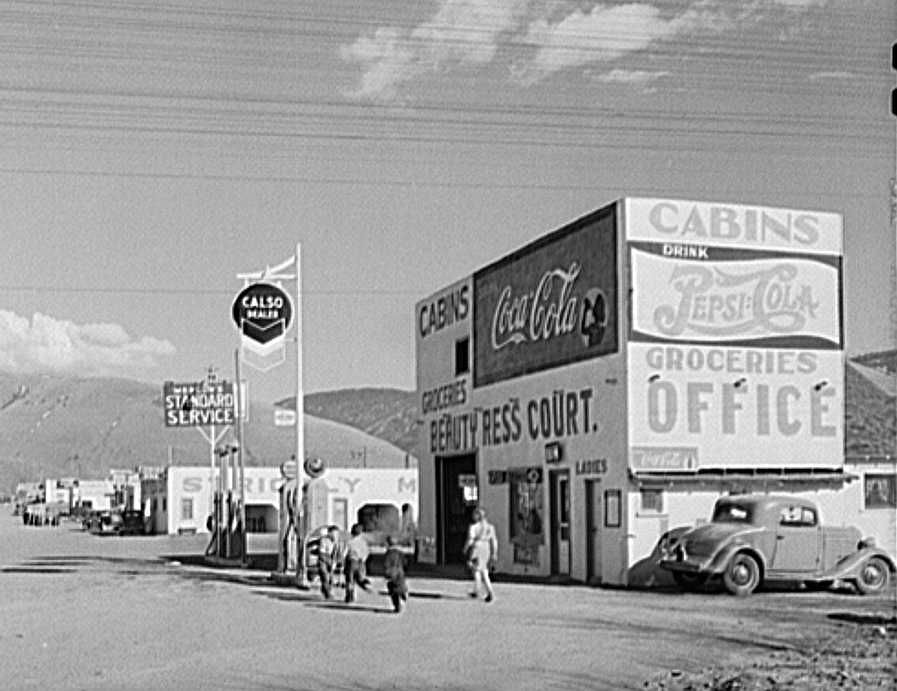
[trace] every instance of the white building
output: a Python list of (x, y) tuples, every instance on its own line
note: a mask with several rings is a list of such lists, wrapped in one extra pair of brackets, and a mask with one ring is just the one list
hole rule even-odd
[(416, 523), (419, 509), (417, 468), (405, 469), (380, 468), (372, 469), (348, 468), (328, 468), (321, 477), (309, 481), (306, 496), (308, 515), (307, 526), (313, 530), (323, 526), (336, 525), (343, 531), (348, 531), (354, 523), (361, 523), (365, 532), (400, 533)]
[[(212, 513), (212, 491), (218, 489), (218, 469), (213, 473), (209, 466), (169, 466), (161, 476), (142, 480), (143, 511), (150, 525), (150, 532), (157, 534), (208, 533), (207, 520)], [(283, 480), (279, 467), (246, 467), (244, 471), (245, 485), (247, 533), (276, 533), (278, 529), (279, 491)]]
[(708, 519), (714, 500), (724, 493), (753, 491), (802, 493), (818, 499), (826, 524), (855, 524), (876, 534), (880, 544), (894, 550), (894, 497), (871, 507), (864, 491), (865, 473), (894, 477), (894, 465), (844, 467), (844, 362), (841, 306), (842, 220), (834, 213), (660, 199), (623, 199), (564, 226), (433, 294), (415, 306), (417, 385), (424, 425), (419, 451), (421, 560), (441, 563), (463, 561), (461, 551), (473, 505), (484, 506), (500, 537), (499, 571), (622, 585), (637, 583), (641, 564), (667, 529)]
[(113, 483), (111, 479), (97, 480), (89, 480), (79, 479), (76, 486), (72, 490), (72, 505), (73, 509), (92, 510), (108, 510), (112, 508), (115, 492)]

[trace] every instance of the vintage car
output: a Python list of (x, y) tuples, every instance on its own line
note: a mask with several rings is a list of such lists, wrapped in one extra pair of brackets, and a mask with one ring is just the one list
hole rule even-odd
[(756, 494), (723, 497), (716, 502), (710, 522), (696, 527), (682, 527), (671, 530), (662, 541), (660, 566), (671, 571), (676, 583), (685, 589), (697, 588), (711, 578), (719, 576), (726, 590), (735, 595), (748, 595), (764, 582), (795, 582), (817, 587), (829, 587), (836, 581), (849, 582), (862, 594), (880, 593), (886, 589), (897, 567), (888, 553), (876, 547), (873, 539), (863, 539), (856, 527), (822, 527), (818, 507), (809, 500), (793, 496)]

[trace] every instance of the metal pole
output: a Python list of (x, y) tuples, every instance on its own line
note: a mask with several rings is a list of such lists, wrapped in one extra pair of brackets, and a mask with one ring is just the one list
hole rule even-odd
[(241, 566), (247, 566), (247, 535), (245, 489), (245, 471), (243, 451), (243, 436), (244, 432), (243, 425), (244, 412), (241, 399), (242, 393), (242, 385), (240, 367), (239, 349), (235, 349), (235, 373), (237, 385), (236, 408), (236, 443), (239, 467), (239, 492), (241, 539)]
[(210, 498), (209, 511), (213, 518), (212, 532), (215, 538), (215, 551), (216, 557), (218, 550), (218, 524), (219, 516), (218, 507), (215, 499), (217, 495), (216, 490), (216, 475), (215, 475), (217, 451), (216, 446), (216, 432), (214, 423), (210, 428), (209, 444), (210, 448)]
[(297, 242), (295, 259), (296, 277), (296, 300), (295, 311), (296, 333), (296, 402), (295, 406), (296, 418), (296, 470), (295, 515), (297, 519), (296, 533), (297, 549), (297, 580), (299, 585), (306, 586), (307, 578), (305, 567), (305, 556), (303, 552), (304, 536), (306, 529), (303, 508), (304, 462), (304, 407), (302, 377), (302, 340), (303, 336), (302, 313), (302, 285), (301, 244)]

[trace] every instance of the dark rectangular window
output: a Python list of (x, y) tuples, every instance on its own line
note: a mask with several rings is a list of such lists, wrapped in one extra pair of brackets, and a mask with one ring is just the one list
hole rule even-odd
[(864, 489), (865, 509), (890, 508), (897, 508), (897, 475), (893, 474), (866, 474), (864, 480)]
[(642, 489), (640, 493), (641, 501), (641, 510), (645, 512), (663, 513), (663, 494), (662, 490)]
[(470, 369), (469, 360), (469, 337), (465, 337), (465, 338), (457, 340), (455, 344), (455, 374), (460, 375), (469, 373)]

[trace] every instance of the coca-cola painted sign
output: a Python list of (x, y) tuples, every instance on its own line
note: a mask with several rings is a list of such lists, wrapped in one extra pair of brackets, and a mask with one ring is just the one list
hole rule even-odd
[(616, 227), (613, 207), (608, 207), (579, 220), (483, 269), (474, 275), (474, 353), (474, 386), (482, 386), (509, 378), (617, 351)]

